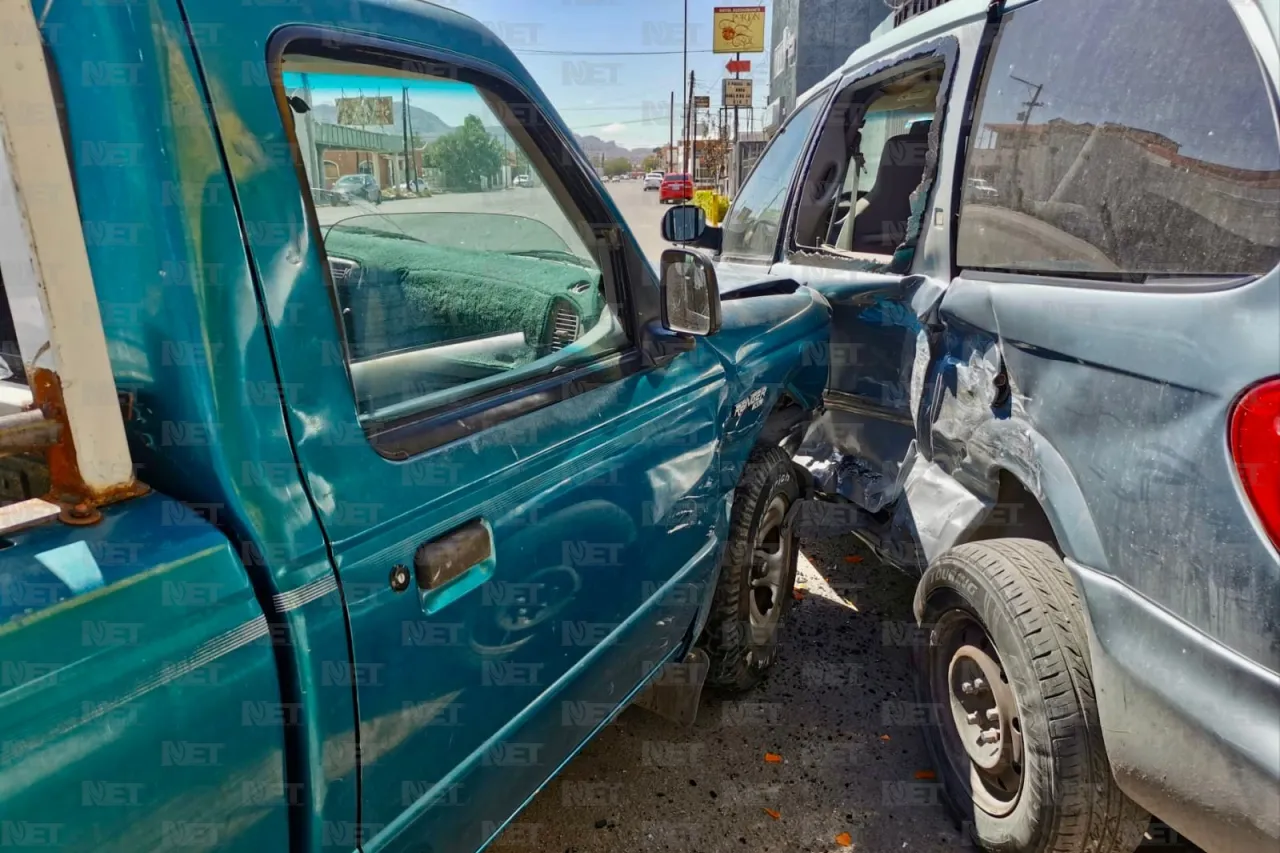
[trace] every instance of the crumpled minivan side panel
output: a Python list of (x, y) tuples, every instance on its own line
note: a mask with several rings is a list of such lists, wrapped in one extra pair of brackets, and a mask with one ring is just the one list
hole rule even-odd
[[(1240, 392), (1280, 368), (1280, 339), (1275, 330), (1280, 270), (1248, 284), (1202, 291), (1169, 288), (1088, 290), (1060, 282), (1040, 285), (987, 272), (982, 280), (957, 278), (939, 307), (940, 350), (922, 400), (921, 418), (929, 422), (926, 455), (912, 460), (898, 514), (917, 534), (931, 556), (975, 534), (978, 525), (998, 537), (1002, 526), (1017, 529), (1019, 512), (1043, 510), (1088, 607), (1093, 674), (1113, 772), (1132, 797), (1192, 838), (1222, 837), (1224, 849), (1254, 849), (1280, 835), (1280, 801), (1255, 796), (1280, 784), (1280, 675), (1280, 562), (1243, 496), (1227, 443), (1228, 416)], [(994, 504), (1001, 472), (1015, 477), (1038, 507)], [(1164, 773), (1173, 753), (1187, 774)]]

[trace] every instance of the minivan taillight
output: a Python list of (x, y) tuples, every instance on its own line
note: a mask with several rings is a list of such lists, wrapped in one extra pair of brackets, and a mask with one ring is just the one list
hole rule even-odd
[(1272, 543), (1280, 550), (1280, 377), (1263, 382), (1248, 390), (1236, 404), (1230, 419), (1230, 449), (1246, 493)]

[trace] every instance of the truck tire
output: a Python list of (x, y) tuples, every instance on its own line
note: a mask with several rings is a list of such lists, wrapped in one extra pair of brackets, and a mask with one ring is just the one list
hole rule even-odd
[(740, 693), (751, 689), (759, 683), (776, 658), (780, 631), (792, 603), (799, 545), (782, 525), (792, 505), (800, 497), (798, 478), (789, 456), (778, 447), (756, 447), (736, 488), (728, 537), (704, 635), (704, 645), (711, 660), (707, 683), (721, 693)]
[(1005, 853), (1131, 853), (1142, 841), (1150, 816), (1120, 790), (1113, 779), (1100, 727), (1089, 661), (1084, 610), (1070, 574), (1056, 552), (1043, 542), (1019, 538), (973, 542), (947, 551), (929, 567), (920, 582), (916, 599), (923, 602), (923, 627), (930, 632), (916, 668), (920, 699), (936, 710), (938, 719), (924, 728), (947, 804), (983, 850)]

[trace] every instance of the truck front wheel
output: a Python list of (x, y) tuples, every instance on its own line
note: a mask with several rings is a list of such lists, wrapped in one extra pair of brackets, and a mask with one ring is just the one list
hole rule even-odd
[(783, 524), (791, 507), (799, 497), (799, 482), (789, 455), (777, 447), (760, 446), (752, 453), (735, 493), (729, 534), (704, 636), (704, 644), (710, 658), (709, 684), (723, 693), (745, 692), (757, 685), (776, 658), (780, 631), (793, 599), (798, 553), (797, 540)]
[(1041, 541), (1006, 539), (964, 544), (940, 556), (922, 577), (916, 599), (924, 602), (923, 626), (930, 634), (917, 667), (918, 691), (938, 717), (925, 730), (946, 801), (983, 849), (1003, 853), (1130, 853), (1140, 845), (1150, 817), (1116, 786), (1110, 770), (1098, 718), (1088, 654), (1084, 611), (1070, 574), (1054, 550)]

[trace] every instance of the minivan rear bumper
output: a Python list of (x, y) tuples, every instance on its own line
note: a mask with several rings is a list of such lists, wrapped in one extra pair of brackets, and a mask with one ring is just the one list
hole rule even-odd
[(1091, 663), (1104, 739), (1116, 781), (1131, 798), (1206, 851), (1275, 851), (1280, 838), (1280, 675), (1257, 665), (1171, 615), (1117, 579), (1067, 560), (1087, 605)]

